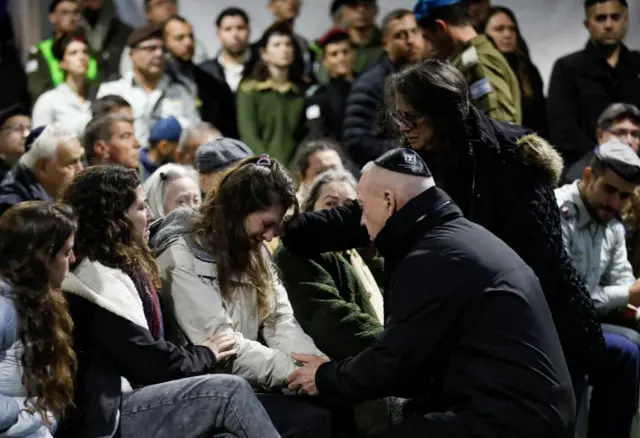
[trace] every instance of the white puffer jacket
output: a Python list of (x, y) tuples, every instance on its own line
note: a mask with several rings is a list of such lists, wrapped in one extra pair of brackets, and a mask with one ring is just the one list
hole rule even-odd
[[(182, 234), (192, 215), (182, 208), (171, 213), (162, 220), (161, 230), (150, 240), (157, 253), (157, 261), (163, 282), (162, 295), (169, 300), (179, 326), (193, 344), (202, 343), (206, 338), (225, 331), (231, 332), (236, 336), (238, 354), (233, 362), (232, 373), (243, 377), (253, 385), (271, 389), (285, 387), (290, 373), (297, 368), (290, 354), (295, 353), (324, 355), (315, 345), (312, 339), (306, 335), (295, 318), (286, 291), (278, 279), (274, 269), (275, 302), (268, 317), (262, 321), (259, 316), (257, 294), (251, 285), (240, 279), (229, 301), (222, 298), (217, 278), (216, 264), (212, 256), (200, 248), (195, 247), (189, 235)], [(265, 344), (258, 341), (261, 337)]]

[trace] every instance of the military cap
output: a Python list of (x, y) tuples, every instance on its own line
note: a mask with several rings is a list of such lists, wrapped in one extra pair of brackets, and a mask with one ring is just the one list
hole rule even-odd
[(317, 42), (319, 48), (323, 49), (329, 44), (344, 41), (350, 41), (350, 37), (348, 32), (342, 29), (338, 28), (332, 28), (323, 35), (320, 38)]
[(462, 2), (464, 0), (418, 0), (414, 6), (413, 11), (416, 21), (420, 21), (420, 20), (429, 16), (432, 11), (441, 7), (448, 6)]
[(66, 1), (75, 3), (75, 0), (54, 0), (50, 3), (49, 7), (49, 11), (48, 11), (50, 14), (53, 13), (59, 4), (64, 2)]
[(145, 41), (154, 38), (162, 38), (162, 30), (160, 27), (150, 24), (139, 28), (133, 31), (129, 36), (127, 40), (127, 46), (132, 48)]
[(393, 172), (405, 174), (418, 177), (431, 177), (432, 175), (423, 159), (414, 150), (405, 148), (397, 148), (387, 152), (375, 160), (374, 164)]
[(631, 147), (616, 140), (612, 140), (597, 147), (594, 152), (595, 156), (607, 167), (623, 179), (634, 184), (640, 184), (640, 157)]

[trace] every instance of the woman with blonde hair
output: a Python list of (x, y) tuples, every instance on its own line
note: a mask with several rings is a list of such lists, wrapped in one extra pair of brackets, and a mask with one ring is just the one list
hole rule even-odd
[(2, 354), (0, 360), (0, 436), (39, 438), (52, 436), (58, 426), (59, 420), (73, 408), (74, 388), (74, 377), (77, 361), (71, 346), (72, 322), (65, 300), (59, 288), (69, 269), (69, 264), (74, 262), (73, 248), (76, 220), (70, 207), (50, 202), (34, 201), (13, 206), (0, 217), (0, 337)]

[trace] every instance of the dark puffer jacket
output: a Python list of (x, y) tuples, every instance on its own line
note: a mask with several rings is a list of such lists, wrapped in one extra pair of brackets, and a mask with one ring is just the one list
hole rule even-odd
[(385, 79), (398, 69), (386, 56), (385, 57), (361, 74), (354, 83), (346, 103), (345, 116), (343, 127), (343, 142), (352, 161), (361, 168), (368, 162), (374, 160), (394, 146), (386, 131), (378, 126), (379, 117), (378, 113), (383, 102)]
[[(468, 149), (458, 154), (458, 167), (451, 185), (445, 188), (467, 217), (490, 230), (513, 248), (536, 273), (540, 281), (554, 319), (569, 368), (573, 375), (590, 372), (601, 362), (604, 354), (604, 339), (593, 304), (584, 284), (565, 251), (562, 239), (559, 214), (553, 189), (562, 174), (562, 160), (554, 148), (541, 138), (517, 125), (493, 121), (474, 109), (465, 123), (468, 129)], [(322, 252), (362, 246), (370, 240), (360, 222), (361, 211), (357, 203), (323, 212), (305, 213), (289, 224), (282, 242), (292, 250)]]

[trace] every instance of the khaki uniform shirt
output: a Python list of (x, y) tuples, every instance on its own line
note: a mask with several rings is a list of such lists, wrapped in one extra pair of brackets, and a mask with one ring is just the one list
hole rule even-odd
[(481, 111), (492, 119), (520, 124), (522, 122), (520, 89), (518, 80), (505, 58), (488, 39), (485, 35), (478, 35), (457, 51), (451, 58), (451, 62), (465, 77), (468, 83), (473, 104)]

